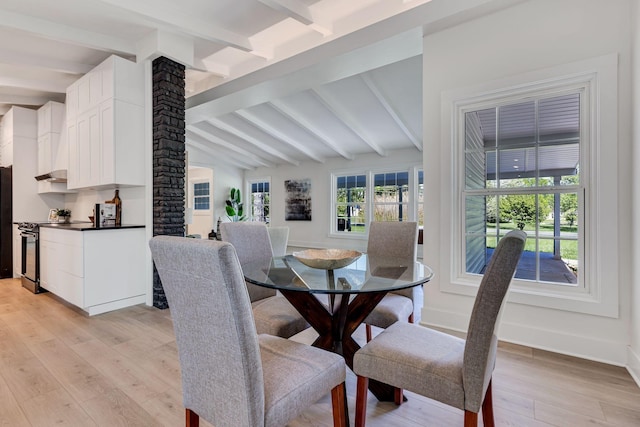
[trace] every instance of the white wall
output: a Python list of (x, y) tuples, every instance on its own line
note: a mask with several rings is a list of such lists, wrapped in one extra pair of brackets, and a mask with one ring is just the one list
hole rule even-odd
[[(364, 251), (366, 247), (366, 241), (363, 236), (354, 239), (347, 236), (338, 238), (329, 236), (331, 217), (331, 187), (330, 176), (332, 172), (357, 171), (378, 168), (408, 167), (419, 164), (419, 152), (414, 149), (392, 151), (385, 157), (381, 157), (375, 154), (359, 155), (353, 161), (337, 158), (328, 160), (324, 163), (310, 162), (303, 163), (298, 166), (280, 166), (276, 168), (259, 168), (255, 170), (245, 172), (245, 180), (270, 177), (271, 181), (270, 193), (271, 201), (271, 226), (286, 226), (290, 227), (289, 246), (328, 248), (346, 248)], [(285, 196), (284, 187), (284, 180), (308, 178), (311, 180), (311, 191), (312, 221), (284, 221)]]
[[(637, 383), (640, 383), (640, 224), (636, 219), (640, 218), (640, 170), (637, 166), (633, 170), (633, 187), (632, 196), (633, 200), (632, 217), (637, 221), (632, 221), (632, 241), (635, 242), (633, 247), (631, 264), (633, 269), (631, 296), (631, 335), (628, 360), (628, 366)], [(632, 13), (633, 37), (632, 51), (633, 63), (632, 67), (633, 105), (633, 157), (633, 165), (640, 165), (640, 0), (634, 0)]]
[(223, 222), (230, 221), (227, 217), (225, 208), (227, 199), (231, 188), (243, 188), (243, 170), (230, 167), (226, 168), (217, 166), (213, 168), (213, 219), (214, 223), (213, 227), (217, 229), (217, 222), (219, 218)]
[(610, 318), (512, 303), (507, 304), (500, 331), (500, 339), (619, 365), (627, 364), (627, 345), (629, 341), (631, 258), (631, 239), (628, 232), (631, 225), (631, 191), (628, 177), (631, 171), (630, 116), (630, 2), (626, 0), (601, 1), (597, 0), (539, 0), (526, 2), (488, 16), (425, 37), (423, 57), (424, 135), (424, 145), (425, 191), (425, 218), (429, 218), (425, 227), (424, 261), (436, 270), (436, 278), (426, 287), (422, 322), (453, 329), (466, 329), (474, 297), (442, 292), (439, 271), (449, 268), (449, 255), (443, 253), (443, 247), (449, 247), (450, 233), (441, 226), (455, 215), (450, 208), (451, 176), (450, 163), (444, 162), (452, 142), (445, 137), (441, 97), (442, 93), (528, 72), (615, 53), (619, 55), (618, 123), (608, 124), (618, 128), (618, 168), (610, 172), (619, 174), (618, 217), (610, 220), (618, 222), (618, 270), (620, 303), (619, 318)]
[[(89, 221), (89, 216), (93, 215), (93, 211), (96, 203), (103, 203), (114, 198), (115, 189), (108, 189), (106, 190), (82, 190), (77, 193), (65, 194), (65, 200), (64, 207), (70, 209), (72, 213), (71, 219), (74, 221)], [(119, 193), (122, 203), (122, 224), (138, 225), (145, 224), (145, 192), (144, 187), (131, 187), (129, 188), (120, 188)]]

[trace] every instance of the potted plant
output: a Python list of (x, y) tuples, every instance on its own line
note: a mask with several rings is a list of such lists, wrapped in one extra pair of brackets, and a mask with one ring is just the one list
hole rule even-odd
[(62, 222), (66, 223), (70, 222), (71, 211), (69, 209), (59, 208), (61, 209), (56, 209), (56, 215), (58, 219), (58, 222)]
[(229, 197), (226, 201), (226, 212), (229, 219), (233, 222), (244, 221), (246, 217), (243, 212), (243, 206), (240, 189), (232, 188), (230, 190)]

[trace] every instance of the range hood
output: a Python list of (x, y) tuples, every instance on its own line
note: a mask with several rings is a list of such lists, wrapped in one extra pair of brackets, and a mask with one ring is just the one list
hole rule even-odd
[(54, 171), (34, 177), (38, 181), (46, 181), (60, 183), (67, 183), (67, 170), (54, 170)]

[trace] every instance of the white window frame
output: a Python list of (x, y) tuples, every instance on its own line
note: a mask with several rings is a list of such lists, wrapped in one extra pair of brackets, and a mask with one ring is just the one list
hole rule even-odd
[[(270, 201), (273, 196), (272, 192), (273, 188), (271, 180), (271, 177), (266, 177), (264, 178), (257, 178), (249, 180), (248, 179), (245, 191), (246, 199), (248, 199), (244, 201), (246, 208), (250, 211), (246, 214), (249, 221), (255, 221), (253, 214), (253, 207), (251, 197), (252, 192), (251, 190), (252, 184), (268, 182), (269, 186)], [(271, 224), (272, 214), (271, 207), (271, 203), (269, 203), (269, 222), (265, 224)]]
[[(207, 179), (202, 179), (196, 178), (189, 181), (190, 185), (191, 195), (191, 203), (192, 211), (194, 216), (204, 216), (212, 214), (212, 206), (213, 202), (212, 193), (212, 182)], [(196, 209), (195, 204), (195, 197), (203, 197), (201, 196), (195, 196), (195, 185), (203, 183), (209, 183), (209, 192), (208, 196), (209, 200), (209, 209)]]
[(337, 230), (337, 223), (335, 219), (337, 192), (336, 181), (338, 176), (346, 176), (365, 175), (367, 180), (366, 197), (366, 211), (365, 220), (366, 224), (370, 223), (373, 219), (373, 209), (374, 205), (373, 201), (374, 189), (373, 183), (375, 174), (393, 173), (402, 172), (408, 172), (410, 200), (408, 204), (408, 211), (407, 215), (408, 221), (417, 221), (417, 198), (418, 190), (417, 185), (418, 179), (418, 171), (423, 169), (423, 165), (413, 164), (401, 164), (382, 168), (364, 168), (356, 171), (352, 170), (345, 170), (333, 171), (330, 175), (331, 198), (330, 202), (331, 210), (329, 228), (329, 236), (336, 238), (361, 239), (364, 240), (368, 238), (368, 230), (364, 233), (342, 232)]
[(616, 221), (618, 208), (617, 193), (618, 184), (617, 169), (617, 54), (605, 56), (529, 73), (464, 89), (444, 92), (442, 99), (443, 123), (443, 138), (450, 137), (452, 166), (450, 207), (453, 218), (450, 223), (452, 239), (448, 261), (449, 269), (440, 283), (440, 289), (445, 292), (475, 296), (481, 276), (464, 273), (464, 240), (465, 230), (463, 205), (464, 167), (464, 111), (472, 109), (480, 109), (482, 105), (493, 106), (505, 101), (526, 99), (528, 94), (554, 93), (565, 89), (583, 87), (586, 94), (582, 108), (586, 108), (586, 120), (582, 123), (580, 152), (581, 181), (584, 187), (580, 234), (585, 246), (579, 262), (581, 274), (580, 286), (574, 287), (550, 285), (515, 279), (512, 283), (509, 301), (531, 305), (611, 317), (619, 317), (618, 244), (618, 226)]

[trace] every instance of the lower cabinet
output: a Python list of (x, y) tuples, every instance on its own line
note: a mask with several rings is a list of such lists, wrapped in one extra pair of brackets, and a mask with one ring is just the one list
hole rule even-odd
[(42, 287), (93, 315), (145, 302), (144, 267), (144, 259), (146, 251), (145, 240), (145, 232), (143, 228), (80, 231), (49, 228), (40, 228), (40, 278)]

